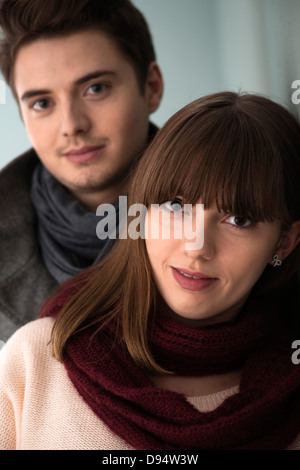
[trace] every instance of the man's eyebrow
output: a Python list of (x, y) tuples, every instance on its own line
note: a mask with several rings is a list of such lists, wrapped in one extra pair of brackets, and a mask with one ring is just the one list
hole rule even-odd
[(75, 83), (77, 85), (83, 84), (89, 81), (97, 78), (101, 78), (103, 76), (110, 75), (117, 76), (117, 73), (113, 71), (108, 70), (104, 70), (102, 71), (98, 71), (92, 72), (76, 80)]
[[(94, 79), (109, 75), (117, 76), (117, 73), (113, 71), (105, 70), (103, 71), (95, 71), (81, 77), (74, 82), (75, 85), (80, 85)], [(23, 93), (21, 97), (21, 101), (25, 101), (31, 98), (43, 95), (51, 94), (51, 90), (47, 89), (33, 89), (27, 91)]]
[(37, 89), (35, 90), (29, 90), (23, 93), (20, 99), (22, 100), (20, 101), (25, 101), (31, 98), (42, 95), (50, 94), (51, 92), (50, 90), (42, 89)]

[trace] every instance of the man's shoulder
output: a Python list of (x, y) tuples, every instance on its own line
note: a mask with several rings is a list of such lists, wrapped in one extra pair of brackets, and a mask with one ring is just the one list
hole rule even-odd
[(30, 192), (32, 176), (35, 167), (39, 161), (37, 156), (33, 149), (30, 150), (16, 158), (4, 167), (0, 172), (0, 205), (2, 218), (5, 214), (5, 218), (11, 219), (17, 217), (19, 218), (21, 213), (25, 213), (26, 217), (28, 217), (27, 211), (32, 212), (32, 208), (30, 200)]
[[(21, 233), (25, 239), (28, 231), (31, 233), (33, 224), (35, 219), (35, 214), (31, 200), (30, 194), (31, 182), (34, 169), (38, 161), (38, 158), (33, 150), (29, 151), (16, 158), (1, 170), (0, 175), (0, 191), (1, 239), (3, 244), (7, 244), (6, 248), (15, 244), (16, 239), (20, 240)], [(0, 247), (0, 252), (4, 251)]]
[[(53, 291), (57, 284), (47, 270), (40, 255), (36, 223), (36, 214), (31, 199), (31, 182), (34, 169), (39, 160), (34, 151), (30, 150), (18, 157), (6, 166), (0, 173), (0, 257), (1, 261), (0, 270), (0, 314), (6, 318), (6, 329), (12, 330), (36, 317), (42, 304), (47, 296)], [(6, 336), (0, 318), (0, 334), (2, 341)]]
[(36, 153), (33, 149), (29, 149), (29, 150), (20, 155), (15, 158), (0, 170), (0, 191), (3, 191), (3, 187), (8, 186), (11, 182), (17, 179), (26, 182), (30, 185), (32, 173), (35, 167), (39, 160)]

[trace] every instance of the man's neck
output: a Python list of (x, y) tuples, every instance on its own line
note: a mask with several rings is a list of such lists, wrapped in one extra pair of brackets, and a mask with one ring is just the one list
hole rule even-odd
[(95, 213), (99, 205), (104, 204), (111, 204), (115, 203), (118, 199), (120, 195), (126, 195), (126, 187), (120, 188), (109, 188), (104, 190), (89, 192), (78, 192), (70, 191), (76, 200), (80, 202), (85, 209), (89, 212)]

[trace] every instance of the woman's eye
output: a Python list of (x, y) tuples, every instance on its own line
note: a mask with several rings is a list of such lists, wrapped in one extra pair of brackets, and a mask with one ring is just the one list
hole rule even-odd
[(252, 221), (248, 218), (244, 217), (233, 216), (229, 216), (226, 220), (227, 223), (236, 227), (239, 228), (243, 229), (248, 228), (252, 225), (253, 225)]
[(171, 200), (164, 203), (167, 209), (172, 212), (181, 212), (185, 209), (184, 208), (182, 204), (182, 200), (179, 198), (175, 198)]

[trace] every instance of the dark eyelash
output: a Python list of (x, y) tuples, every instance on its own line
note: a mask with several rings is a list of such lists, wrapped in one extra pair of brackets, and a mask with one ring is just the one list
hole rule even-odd
[(250, 222), (250, 224), (246, 226), (240, 226), (231, 224), (233, 228), (243, 230), (248, 230), (254, 227), (256, 224), (255, 222), (250, 219), (252, 218), (241, 216), (243, 217), (237, 216), (230, 216), (233, 217), (243, 219)]
[(49, 103), (49, 99), (45, 99), (47, 98), (43, 99), (39, 99), (35, 101), (31, 104), (30, 103), (30, 108), (33, 108), (36, 104), (45, 101), (43, 102), (47, 102), (48, 105)]
[(174, 198), (169, 201), (171, 201), (171, 205), (176, 204), (180, 204), (181, 206), (183, 205), (183, 201), (182, 198), (178, 197), (174, 197)]

